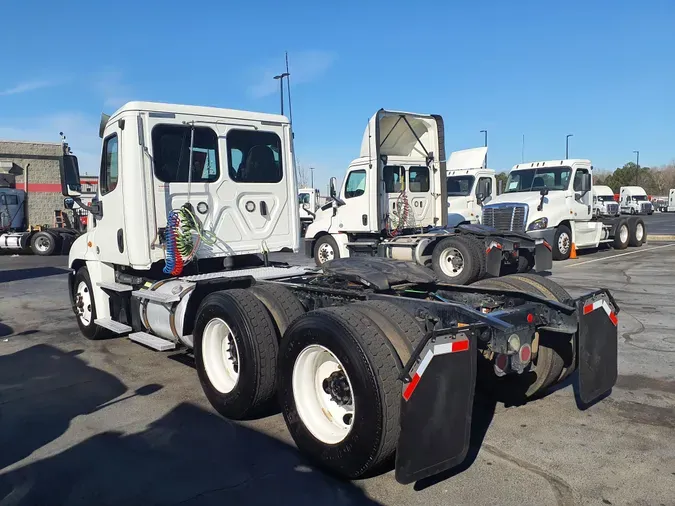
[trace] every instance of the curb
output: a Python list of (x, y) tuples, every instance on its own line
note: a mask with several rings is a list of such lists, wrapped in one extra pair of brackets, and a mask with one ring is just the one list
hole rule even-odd
[(675, 235), (661, 235), (647, 234), (647, 242), (662, 242), (675, 241)]

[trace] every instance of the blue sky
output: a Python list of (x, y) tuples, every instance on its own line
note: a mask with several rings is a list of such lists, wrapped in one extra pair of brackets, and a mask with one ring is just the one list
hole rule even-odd
[(3, 2), (0, 38), (0, 138), (58, 141), (58, 131), (64, 130), (82, 168), (95, 172), (99, 155), (98, 118), (101, 111), (111, 112), (127, 100), (150, 100), (278, 112), (279, 100), (274, 74), (283, 70), (285, 49), (289, 51), (298, 162), (316, 168), (315, 185), (323, 189), (330, 175), (341, 177), (350, 160), (357, 156), (366, 121), (379, 107), (441, 114), (445, 118), (447, 151), (479, 146), (483, 141), (481, 129), (489, 129), (489, 166), (502, 171), (521, 161), (521, 135), (525, 135), (525, 160), (549, 159), (564, 156), (565, 134), (572, 133), (570, 156), (590, 158), (598, 168), (614, 168), (634, 158), (632, 151), (639, 148), (643, 165), (663, 165), (675, 159), (675, 4), (672, 0), (547, 2), (543, 1), (349, 1), (337, 2), (258, 0), (254, 2), (203, 1), (193, 4), (172, 1), (64, 2), (29, 1)]

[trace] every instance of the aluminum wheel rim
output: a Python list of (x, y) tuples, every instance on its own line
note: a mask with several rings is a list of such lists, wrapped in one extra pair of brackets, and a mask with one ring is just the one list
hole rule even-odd
[(90, 325), (91, 322), (92, 310), (91, 294), (88, 286), (85, 281), (81, 281), (77, 287), (75, 301), (77, 311), (77, 315), (81, 322), (86, 326)]
[(619, 231), (621, 243), (624, 243), (628, 241), (628, 228), (625, 224), (620, 227), (620, 233)]
[(636, 238), (638, 242), (641, 242), (643, 240), (644, 234), (644, 228), (642, 224), (640, 223), (639, 222), (636, 226)]
[(324, 243), (320, 245), (318, 252), (320, 263), (324, 263), (333, 259), (334, 259), (335, 253), (333, 248), (329, 243)]
[[(351, 381), (340, 361), (330, 350), (320, 345), (313, 344), (308, 346), (301, 351), (294, 364), (292, 376), (292, 383), (293, 395), (298, 413), (304, 425), (315, 438), (324, 443), (333, 445), (342, 442), (349, 434), (353, 425), (355, 413), (355, 403)], [(340, 405), (331, 394), (324, 389), (325, 381), (330, 379), (335, 374), (343, 376), (349, 389), (349, 402)]]
[(570, 240), (569, 236), (566, 232), (562, 232), (559, 237), (558, 242), (558, 248), (561, 254), (566, 254), (569, 249), (570, 245)]
[(449, 277), (456, 277), (460, 275), (464, 268), (464, 259), (462, 254), (457, 248), (449, 247), (442, 252), (440, 256), (440, 267), (444, 274)]
[(36, 238), (35, 245), (36, 249), (40, 251), (40, 252), (44, 252), (48, 251), (49, 248), (51, 243), (49, 239), (43, 236), (41, 236)]
[(234, 335), (229, 326), (225, 321), (219, 318), (214, 318), (208, 322), (203, 332), (202, 343), (202, 356), (206, 373), (211, 383), (216, 390), (224, 394), (232, 392), (238, 383), (241, 362), (236, 341)]

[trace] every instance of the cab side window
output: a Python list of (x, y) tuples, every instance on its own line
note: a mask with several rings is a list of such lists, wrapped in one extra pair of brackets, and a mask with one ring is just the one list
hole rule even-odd
[(345, 198), (352, 198), (360, 196), (365, 193), (366, 181), (366, 170), (356, 170), (349, 173), (345, 186)]
[(119, 143), (117, 135), (114, 134), (104, 140), (103, 153), (101, 165), (100, 184), (101, 195), (105, 195), (111, 192), (116, 188), (118, 181), (118, 151)]
[(589, 172), (585, 169), (578, 169), (575, 174), (574, 178), (573, 187), (574, 191), (581, 191), (583, 186), (583, 179), (586, 174)]
[(486, 199), (492, 195), (492, 179), (489, 177), (481, 177), (478, 182), (476, 194), (482, 194), (484, 199)]

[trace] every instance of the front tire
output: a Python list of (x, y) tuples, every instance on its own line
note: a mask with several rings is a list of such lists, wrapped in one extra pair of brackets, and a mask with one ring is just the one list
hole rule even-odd
[(73, 286), (73, 294), (72, 298), (74, 310), (77, 320), (78, 326), (82, 334), (89, 340), (100, 340), (112, 336), (112, 332), (95, 324), (97, 314), (90, 276), (86, 267), (82, 267), (77, 271)]
[(194, 354), (197, 371), (204, 393), (214, 408), (222, 415), (231, 419), (244, 419), (255, 415), (261, 408), (265, 407), (274, 396), (277, 365), (278, 339), (274, 324), (263, 303), (248, 290), (234, 289), (212, 293), (203, 300), (197, 312), (194, 331)]
[(317, 240), (314, 247), (314, 256), (316, 265), (320, 267), (325, 263), (331, 260), (340, 258), (340, 252), (337, 244), (331, 235), (324, 235)]
[(369, 317), (355, 308), (344, 306), (312, 311), (297, 319), (289, 328), (281, 344), (279, 360), (279, 400), (288, 429), (299, 449), (319, 465), (347, 478), (357, 478), (380, 469), (394, 454), (399, 432), (399, 414), (401, 389), (396, 358), (383, 333)]
[(566, 260), (570, 257), (572, 241), (571, 236), (571, 229), (565, 225), (559, 225), (556, 230), (553, 243), (553, 260)]

